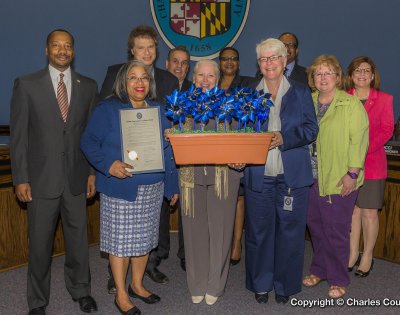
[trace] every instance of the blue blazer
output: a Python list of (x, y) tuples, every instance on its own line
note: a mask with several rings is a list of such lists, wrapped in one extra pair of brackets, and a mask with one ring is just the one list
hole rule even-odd
[[(309, 88), (302, 84), (292, 80), (289, 80), (291, 87), (283, 97), (280, 114), (281, 124), (281, 132), (283, 139), (283, 145), (280, 146), (285, 181), (288, 187), (293, 188), (299, 188), (312, 185), (313, 181), (310, 156), (308, 145), (316, 139), (318, 131), (318, 125), (312, 100)], [(244, 184), (251, 189), (255, 191), (262, 192), (265, 165), (250, 165), (245, 168), (244, 175)], [(259, 81), (253, 81), (248, 86), (254, 89), (258, 86)], [(268, 119), (262, 126), (264, 131), (267, 131), (268, 123)]]
[[(132, 201), (136, 200), (137, 190), (139, 185), (147, 185), (156, 183), (161, 181), (165, 182), (165, 195), (168, 199), (174, 194), (179, 193), (177, 169), (176, 169), (170, 144), (162, 136), (164, 149), (165, 172), (139, 174), (123, 179), (119, 179), (109, 174), (109, 168), (115, 160), (122, 160), (119, 110), (132, 108), (129, 103), (122, 103), (116, 97), (111, 97), (99, 103), (93, 113), (81, 138), (81, 149), (92, 166), (97, 170), (96, 179), (96, 186), (97, 190), (111, 197)], [(148, 100), (145, 101), (151, 106), (156, 106), (160, 107), (161, 115), (162, 133), (165, 128), (170, 128), (171, 124), (169, 120), (165, 117), (164, 111), (158, 103)]]

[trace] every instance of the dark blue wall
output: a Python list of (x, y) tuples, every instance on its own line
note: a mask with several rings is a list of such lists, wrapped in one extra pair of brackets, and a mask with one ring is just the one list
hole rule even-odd
[[(399, 64), (400, 48), (400, 1), (396, 0), (290, 0), (273, 1), (269, 0), (252, 0), (248, 20), (239, 39), (234, 46), (241, 52), (241, 73), (245, 75), (253, 75), (256, 70), (255, 46), (262, 38), (275, 37), (284, 31), (291, 31), (297, 34), (300, 40), (300, 54), (299, 63), (305, 66), (309, 65), (316, 56), (323, 53), (335, 54), (345, 68), (353, 57), (363, 54), (369, 55), (376, 61), (382, 77), (381, 89), (395, 96), (395, 114), (397, 118), (400, 114)], [(125, 61), (127, 57), (126, 48), (127, 37), (131, 28), (139, 24), (148, 24), (154, 26), (148, 0), (71, 0), (67, 1), (45, 0), (1, 0), (0, 5), (0, 41), (1, 45), (0, 98), (0, 124), (9, 124), (9, 107), (13, 82), (16, 77), (36, 70), (46, 65), (45, 50), (45, 38), (48, 32), (55, 28), (66, 28), (74, 34), (76, 40), (74, 69), (81, 73), (94, 78), (101, 85), (108, 65)], [(164, 68), (168, 48), (160, 38), (158, 66)]]

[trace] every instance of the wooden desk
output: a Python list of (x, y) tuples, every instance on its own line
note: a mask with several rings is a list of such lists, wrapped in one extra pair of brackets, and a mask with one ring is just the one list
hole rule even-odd
[[(0, 146), (0, 271), (4, 271), (18, 267), (26, 264), (28, 260), (28, 235), (26, 207), (17, 201), (12, 185), (11, 170), (9, 155), (9, 148), (5, 146)], [(88, 203), (87, 213), (88, 219), (88, 239), (89, 245), (94, 245), (99, 243), (99, 204), (98, 200), (94, 200)], [(65, 253), (62, 227), (61, 223), (59, 223), (55, 233), (53, 251), (53, 255), (61, 255)]]
[(381, 258), (393, 262), (400, 263), (400, 160), (391, 159), (388, 155), (388, 176), (385, 187), (384, 198), (384, 207), (379, 213), (379, 232), (377, 242), (374, 251), (374, 257)]
[[(17, 201), (13, 190), (11, 178), (11, 170), (9, 156), (9, 149), (5, 146), (0, 146), (0, 272), (19, 267), (27, 263), (28, 251), (27, 220), (26, 209)], [(379, 215), (380, 221), (380, 229), (377, 242), (374, 253), (375, 257), (398, 263), (400, 263), (400, 161), (389, 161), (389, 177), (385, 189), (385, 206)], [(88, 218), (88, 239), (90, 245), (95, 245), (99, 243), (99, 203), (96, 199), (94, 202), (88, 204), (87, 212)], [(59, 224), (56, 231), (55, 237), (53, 255), (61, 255), (64, 253), (64, 244), (61, 224)], [(171, 230), (177, 230), (177, 213), (176, 211), (171, 215), (170, 224)]]

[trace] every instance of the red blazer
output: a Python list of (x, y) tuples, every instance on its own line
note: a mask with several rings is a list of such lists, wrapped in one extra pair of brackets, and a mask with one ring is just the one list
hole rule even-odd
[[(385, 179), (387, 176), (387, 162), (384, 148), (384, 144), (388, 142), (393, 135), (394, 127), (393, 100), (393, 96), (383, 92), (372, 89), (371, 88), (369, 96), (364, 106), (369, 118), (369, 145), (366, 157), (364, 169), (365, 169), (365, 179)], [(347, 92), (350, 94), (354, 95), (354, 89)]]

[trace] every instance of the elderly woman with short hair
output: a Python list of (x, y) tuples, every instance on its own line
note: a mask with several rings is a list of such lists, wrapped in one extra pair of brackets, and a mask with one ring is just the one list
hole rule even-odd
[[(133, 168), (128, 164), (122, 162), (121, 143), (120, 111), (126, 109), (152, 107), (160, 106), (149, 99), (154, 93), (154, 83), (148, 66), (139, 61), (133, 60), (125, 64), (119, 71), (113, 87), (113, 96), (101, 102), (95, 109), (81, 138), (81, 148), (92, 166), (97, 170), (96, 181), (97, 189), (100, 193), (100, 250), (108, 253), (117, 291), (114, 303), (121, 313), (131, 315), (140, 314), (140, 310), (133, 304), (129, 297), (137, 298), (149, 304), (160, 302), (160, 297), (144, 288), (142, 280), (150, 251), (157, 246), (161, 205), (164, 194), (170, 198), (173, 193), (172, 203), (176, 202), (178, 195), (177, 179), (169, 181), (164, 172), (144, 173), (133, 174), (127, 170)], [(169, 143), (164, 141), (164, 161), (171, 161), (172, 154)], [(131, 262), (131, 280), (127, 292), (125, 282), (129, 262)], [(170, 123), (162, 113), (160, 118), (163, 129), (169, 128)]]
[(310, 91), (305, 85), (288, 79), (283, 75), (287, 59), (287, 50), (284, 44), (276, 39), (270, 38), (259, 43), (256, 48), (258, 63), (263, 76), (261, 80), (249, 86), (270, 93), (274, 105), (270, 111), (269, 118), (262, 127), (264, 131), (274, 132), (266, 164), (245, 167), (244, 185), (245, 189), (246, 223), (246, 287), (253, 292), (258, 303), (268, 303), (268, 291), (275, 290), (275, 299), (277, 303), (287, 304), (290, 296), (300, 292), (303, 266), (306, 219), (309, 189), (313, 182), (308, 145), (314, 141), (317, 135), (318, 127), (312, 102)]
[[(231, 244), (239, 184), (242, 174), (226, 165), (191, 165), (179, 167), (181, 195), (182, 221), (184, 236), (187, 282), (192, 298), (192, 302), (196, 304), (200, 303), (204, 300), (209, 305), (214, 304), (223, 293), (227, 280), (229, 268)], [(202, 60), (197, 62), (194, 68), (193, 81), (194, 85), (204, 91), (214, 88), (219, 80), (219, 73), (218, 64), (212, 60)], [(215, 120), (211, 120), (203, 126), (204, 130), (215, 128)], [(185, 128), (193, 129), (189, 119), (185, 122)], [(223, 122), (219, 126), (223, 129)]]
[(303, 284), (308, 287), (314, 286), (326, 279), (329, 285), (328, 297), (333, 298), (341, 298), (346, 292), (346, 288), (350, 282), (348, 271), (351, 219), (359, 187), (363, 184), (364, 176), (364, 161), (368, 145), (368, 117), (362, 105), (358, 99), (342, 90), (342, 69), (336, 57), (331, 55), (321, 55), (315, 59), (311, 66), (307, 70), (310, 87), (315, 91), (312, 95), (319, 125), (319, 131), (317, 139), (310, 148), (311, 152), (314, 183), (311, 189), (307, 222), (311, 237), (314, 253), (310, 269), (310, 274), (304, 278)]

